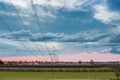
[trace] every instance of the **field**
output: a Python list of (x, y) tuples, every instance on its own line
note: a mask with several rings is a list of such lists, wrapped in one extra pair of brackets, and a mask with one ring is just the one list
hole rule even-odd
[[(54, 79), (63, 80), (67, 80), (71, 79), (72, 80), (81, 80), (85, 79), (85, 80), (87, 79), (91, 80), (89, 79), (94, 80), (102, 80), (111, 79), (115, 79), (114, 72), (54, 72), (53, 75)], [(0, 72), (0, 80), (51, 80), (52, 76), (52, 73), (50, 72)]]
[[(55, 66), (47, 65), (1, 65), (0, 68), (0, 80), (114, 80), (116, 79), (115, 72), (116, 69), (119, 69), (119, 66), (115, 65), (110, 65), (106, 64), (108, 65), (53, 65)], [(52, 79), (52, 72), (50, 71), (54, 71), (53, 74), (53, 78), (55, 79)]]

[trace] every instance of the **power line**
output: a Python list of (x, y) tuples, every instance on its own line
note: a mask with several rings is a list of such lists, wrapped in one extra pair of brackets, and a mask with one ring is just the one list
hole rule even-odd
[(53, 69), (54, 69), (54, 65), (56, 61), (56, 54), (55, 53), (51, 54), (52, 53), (49, 54), (51, 59), (51, 64), (53, 68), (52, 68), (52, 70), (51, 79), (54, 80), (54, 70)]
[[(18, 11), (15, 7), (11, 0), (8, 1), (10, 1), (13, 8), (16, 13), (19, 20), (20, 20), (20, 24), (24, 26), (23, 27), (27, 30), (29, 30), (25, 24), (24, 23)], [(37, 45), (34, 38), (33, 39), (33, 43), (35, 47), (40, 53), (40, 54), (46, 58), (47, 58), (43, 53), (39, 47)]]
[[(34, 12), (35, 17), (38, 25), (39, 31), (41, 32), (41, 36), (42, 36), (44, 43), (45, 41), (46, 48), (50, 56), (51, 54), (51, 52), (48, 47), (47, 41), (43, 39), (45, 38), (45, 37), (43, 33), (44, 33), (44, 32), (41, 26), (38, 14), (37, 13), (36, 9), (34, 5), (33, 0), (31, 0), (31, 5)], [(50, 57), (51, 60), (51, 55)]]
[[(38, 59), (39, 59), (35, 54), (24, 45), (25, 44), (21, 42), (23, 41), (19, 40), (16, 36), (14, 36), (17, 41), (18, 39), (18, 42), (22, 45), (24, 49), (28, 51), (31, 55)], [(0, 15), (0, 20), (3, 25), (12, 33), (14, 33), (12, 29), (8, 26), (2, 18)]]
[(39, 29), (41, 33), (42, 39), (43, 37), (43, 42), (44, 41), (48, 52), (50, 52), (49, 48), (48, 47), (47, 42), (48, 41), (44, 40), (45, 37), (43, 33), (43, 30), (40, 23), (39, 16), (37, 14), (36, 8), (34, 6), (33, 0), (31, 0), (31, 5), (33, 9), (36, 20), (38, 24)]
[[(33, 0), (31, 0), (31, 5), (33, 9), (36, 20), (38, 24), (39, 29), (41, 33), (42, 38), (44, 39), (43, 40), (45, 43), (47, 50), (49, 53), (49, 54), (51, 61), (53, 68), (54, 66), (54, 54), (50, 52), (49, 48), (48, 47), (47, 42), (48, 41), (44, 40), (45, 37), (43, 33), (43, 30), (40, 23), (39, 17), (37, 13), (36, 9), (34, 5)], [(52, 80), (54, 79), (53, 75), (55, 74), (53, 74), (54, 72), (52, 68), (52, 78), (51, 76)]]

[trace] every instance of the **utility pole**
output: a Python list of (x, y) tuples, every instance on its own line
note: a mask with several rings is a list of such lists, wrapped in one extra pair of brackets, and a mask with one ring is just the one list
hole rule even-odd
[(51, 76), (52, 80), (54, 80), (54, 69), (53, 71), (54, 67), (54, 63), (58, 60), (57, 58), (57, 54), (53, 53), (51, 53), (49, 54), (50, 58), (50, 61), (52, 69), (52, 78)]

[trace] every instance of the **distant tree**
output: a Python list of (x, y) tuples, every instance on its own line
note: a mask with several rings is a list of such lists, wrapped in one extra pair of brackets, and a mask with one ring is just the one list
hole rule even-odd
[(19, 61), (19, 64), (23, 63), (21, 62), (23, 61)]
[(40, 62), (36, 60), (35, 63), (36, 63)]
[(79, 64), (81, 64), (81, 60), (79, 60)]
[(4, 63), (0, 58), (0, 65), (3, 65)]
[(95, 62), (92, 60), (90, 60), (90, 64), (93, 64)]

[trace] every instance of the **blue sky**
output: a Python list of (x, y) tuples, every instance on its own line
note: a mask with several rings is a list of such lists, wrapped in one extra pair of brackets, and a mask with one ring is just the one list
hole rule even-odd
[[(73, 57), (71, 56), (76, 55), (81, 54), (79, 55), (89, 54), (88, 56), (93, 54), (104, 55), (102, 54), (115, 55), (119, 55), (120, 53), (120, 0), (67, 0), (33, 0), (34, 6), (38, 16), (42, 30), (42, 33), (39, 29), (39, 27), (35, 17), (33, 8), (32, 8), (30, 0), (0, 0), (0, 17), (10, 28), (13, 32), (10, 32), (3, 23), (0, 20), (0, 57), (3, 58), (27, 57), (29, 57), (33, 55), (28, 52), (30, 51), (41, 58), (45, 57), (41, 55), (38, 49), (39, 48), (46, 57), (50, 53), (56, 53), (60, 58), (61, 59), (66, 56)], [(19, 41), (27, 47), (27, 49), (26, 49), (21, 45)], [(107, 60), (120, 60), (117, 58), (112, 59), (112, 57), (111, 56), (111, 58)], [(27, 29), (23, 26), (26, 25)], [(47, 50), (48, 47), (50, 51)], [(81, 59), (79, 57), (77, 60)], [(93, 59), (95, 58), (90, 58)]]

